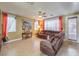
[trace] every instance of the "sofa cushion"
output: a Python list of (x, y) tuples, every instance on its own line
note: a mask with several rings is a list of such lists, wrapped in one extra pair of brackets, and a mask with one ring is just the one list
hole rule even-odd
[(46, 39), (50, 42), (52, 42), (54, 40), (54, 36), (50, 37), (52, 38)]
[(52, 49), (52, 47), (50, 42), (46, 40), (43, 41), (42, 42), (41, 40), (40, 45), (44, 47), (50, 47), (48, 48)]
[(62, 40), (58, 40), (55, 45), (54, 48), (56, 51), (59, 49), (60, 45), (62, 42)]
[(57, 42), (59, 39), (57, 38), (53, 38), (55, 39), (51, 42), (52, 46), (55, 46)]

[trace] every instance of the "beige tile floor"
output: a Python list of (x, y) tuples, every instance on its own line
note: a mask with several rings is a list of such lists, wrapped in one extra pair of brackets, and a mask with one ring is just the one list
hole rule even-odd
[(60, 49), (57, 54), (57, 56), (79, 56), (79, 43), (77, 43), (69, 41), (65, 41), (61, 48)]
[(1, 50), (1, 54), (0, 55), (5, 56), (35, 56), (44, 55), (44, 54), (40, 52), (40, 43), (41, 39), (34, 37), (33, 38), (22, 40), (21, 40), (14, 42), (8, 44), (3, 46)]
[[(41, 52), (40, 51), (40, 41), (43, 40), (35, 37), (32, 37), (34, 38), (30, 38), (25, 40), (20, 40), (15, 42), (9, 43), (5, 45), (3, 45), (1, 51), (0, 55), (3, 56), (47, 56)], [(64, 43), (58, 52), (56, 56), (78, 56), (79, 54), (79, 44), (70, 42), (64, 42)]]

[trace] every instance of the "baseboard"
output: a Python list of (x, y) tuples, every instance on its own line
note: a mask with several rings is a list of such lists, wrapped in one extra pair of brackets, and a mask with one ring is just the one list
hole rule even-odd
[(4, 42), (6, 43), (10, 43), (15, 41), (22, 40), (22, 38), (17, 38), (19, 39), (8, 40), (10, 41)]

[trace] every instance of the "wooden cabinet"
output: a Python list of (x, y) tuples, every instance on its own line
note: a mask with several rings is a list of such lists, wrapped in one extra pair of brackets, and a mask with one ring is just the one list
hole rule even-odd
[(24, 39), (32, 37), (32, 33), (31, 29), (32, 31), (32, 26), (31, 21), (29, 21), (25, 20), (24, 22), (23, 20), (22, 32), (22, 39)]
[(24, 32), (26, 33), (22, 33), (22, 39), (26, 39), (32, 37), (32, 32)]

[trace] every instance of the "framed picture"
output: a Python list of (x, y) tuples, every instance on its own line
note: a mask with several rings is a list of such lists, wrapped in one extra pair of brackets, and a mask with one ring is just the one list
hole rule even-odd
[(32, 22), (30, 21), (25, 20), (23, 21), (22, 30), (24, 30), (26, 33), (26, 31), (30, 31), (32, 28)]

